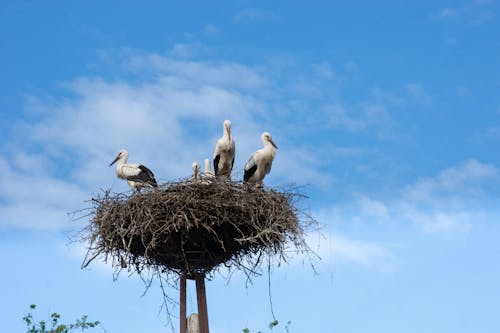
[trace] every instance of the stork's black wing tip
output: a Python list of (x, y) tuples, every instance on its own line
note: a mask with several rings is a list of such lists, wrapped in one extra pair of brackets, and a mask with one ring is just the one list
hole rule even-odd
[(255, 165), (253, 166), (247, 170), (245, 170), (244, 175), (244, 180), (245, 182), (249, 180), (256, 171), (257, 169), (257, 165)]

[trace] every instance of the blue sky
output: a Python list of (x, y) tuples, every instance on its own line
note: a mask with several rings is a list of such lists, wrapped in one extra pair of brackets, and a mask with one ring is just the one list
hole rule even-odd
[[(0, 278), (2, 327), (7, 332), (22, 332), (22, 317), (31, 303), (38, 304), (41, 318), (59, 310), (67, 322), (84, 313), (101, 321), (108, 332), (170, 332), (160, 308), (162, 297), (157, 284), (143, 297), (144, 285), (138, 276), (123, 274), (114, 282), (109, 264), (101, 263), (80, 271), (85, 247), (68, 239), (88, 221), (72, 219), (67, 213), (90, 206), (86, 201), (103, 189), (128, 190), (108, 166), (121, 148), (128, 149), (130, 162), (141, 162), (151, 168), (160, 182), (189, 176), (192, 162), (211, 157), (214, 143), (221, 134), (223, 119), (232, 120), (237, 153), (233, 178), (240, 178), (248, 155), (261, 146), (260, 133), (269, 130), (280, 149), (265, 184), (275, 186), (292, 183), (305, 185), (306, 205), (322, 225), (322, 236), (311, 234), (308, 241), (322, 259), (315, 262), (316, 275), (300, 255), (273, 271), (271, 278), (274, 312), (281, 322), (291, 321), (290, 332), (492, 332), (500, 330), (499, 246), (500, 157), (496, 152), (500, 143), (500, 26), (498, 1), (294, 1), (140, 2), (119, 1), (47, 2), (0, 0), (0, 260), (3, 264)], [(210, 324), (212, 332), (241, 332), (242, 327), (263, 331), (271, 319), (266, 274), (246, 288), (244, 276), (236, 273), (228, 284), (223, 273), (207, 283)], [(188, 312), (195, 311), (194, 286), (188, 285)]]

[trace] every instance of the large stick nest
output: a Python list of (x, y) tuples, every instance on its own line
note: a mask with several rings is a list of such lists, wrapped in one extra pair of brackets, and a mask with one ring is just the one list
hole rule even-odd
[(306, 228), (316, 222), (309, 215), (302, 212), (297, 206), (299, 201), (303, 196), (293, 189), (283, 191), (227, 181), (214, 181), (208, 184), (200, 182), (183, 181), (163, 184), (159, 189), (136, 194), (124, 193), (114, 194), (108, 191), (96, 198), (92, 199), (93, 205), (90, 224), (84, 229), (84, 240), (88, 242), (88, 251), (83, 266), (87, 266), (92, 261), (101, 255), (106, 261), (110, 259), (117, 270), (127, 267), (134, 269), (140, 274), (144, 268), (159, 272), (171, 272), (190, 275), (201, 272), (208, 273), (224, 264), (225, 267), (243, 269), (248, 274), (257, 274), (260, 263), (266, 258), (277, 258), (279, 263), (287, 260), (287, 253), (291, 250), (298, 252), (309, 252), (304, 238)]

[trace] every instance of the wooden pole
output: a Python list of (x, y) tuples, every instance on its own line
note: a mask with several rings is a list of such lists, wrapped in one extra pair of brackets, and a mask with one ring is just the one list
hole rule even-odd
[(187, 331), (186, 306), (186, 277), (183, 273), (180, 278), (180, 329), (180, 333), (186, 333)]
[(205, 273), (200, 273), (195, 275), (196, 284), (197, 300), (198, 306), (198, 310), (200, 329), (200, 333), (209, 333), (208, 317), (206, 297), (205, 282)]

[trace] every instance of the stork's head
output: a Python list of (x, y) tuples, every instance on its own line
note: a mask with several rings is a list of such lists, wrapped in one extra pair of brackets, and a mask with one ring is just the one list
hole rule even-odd
[(271, 144), (274, 148), (278, 149), (278, 148), (274, 142), (272, 138), (270, 133), (268, 132), (264, 132), (261, 137), (263, 144), (266, 145)]
[(199, 169), (199, 166), (197, 162), (196, 161), (192, 163), (192, 168), (195, 173), (198, 173)]
[(223, 124), (224, 128), (224, 131), (230, 138), (231, 134), (231, 121), (229, 120), (225, 120)]
[(121, 149), (115, 159), (111, 162), (109, 166), (113, 165), (115, 162), (121, 159), (121, 160), (126, 161), (126, 160), (128, 157), (128, 153), (125, 149)]
[(192, 163), (193, 175), (192, 177), (195, 179), (198, 179), (199, 177), (199, 166), (197, 162), (196, 161)]

